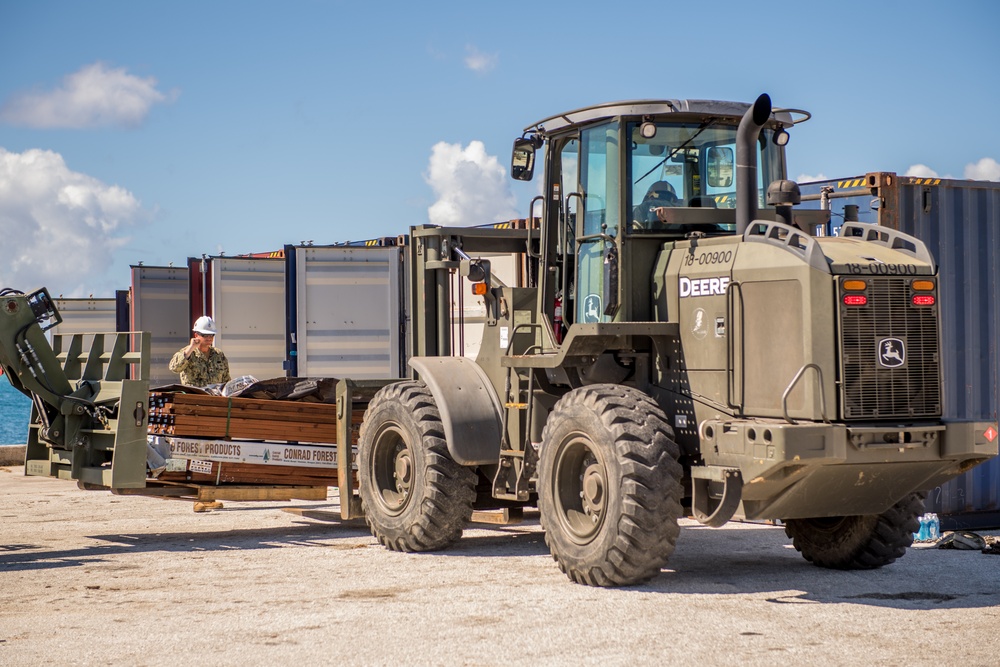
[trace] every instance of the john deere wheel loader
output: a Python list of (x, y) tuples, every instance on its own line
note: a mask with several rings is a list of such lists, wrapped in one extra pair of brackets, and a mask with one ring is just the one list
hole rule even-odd
[[(922, 492), (997, 454), (994, 429), (987, 423), (944, 423), (936, 262), (919, 239), (887, 228), (851, 223), (836, 237), (824, 236), (825, 212), (796, 210), (798, 185), (786, 179), (785, 146), (790, 128), (808, 113), (773, 108), (766, 94), (752, 104), (690, 100), (619, 102), (563, 113), (533, 124), (513, 144), (512, 177), (530, 181), (541, 156), (544, 183), (530, 213), (541, 215), (538, 228), (506, 230), (415, 228), (410, 238), (412, 379), (391, 383), (373, 396), (361, 427), (358, 462), (362, 508), (375, 537), (391, 550), (422, 551), (442, 548), (459, 538), (474, 508), (537, 504), (551, 555), (573, 582), (603, 586), (635, 584), (656, 575), (674, 550), (680, 517), (689, 515), (712, 527), (734, 519), (781, 520), (796, 549), (817, 566), (848, 569), (881, 567), (905, 554), (922, 511)], [(450, 334), (450, 275), (456, 271), (470, 280), (488, 309), (478, 358), (455, 357)], [(482, 252), (520, 252), (527, 278), (523, 287), (500, 284)]]

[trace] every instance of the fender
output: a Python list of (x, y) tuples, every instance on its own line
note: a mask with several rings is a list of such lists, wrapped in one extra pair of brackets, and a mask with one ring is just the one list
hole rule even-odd
[(501, 404), (487, 375), (474, 361), (461, 357), (414, 357), (407, 362), (428, 386), (435, 400), (442, 420), (445, 438), (449, 452), (454, 461), (464, 466), (496, 464), (499, 459), (501, 436)]

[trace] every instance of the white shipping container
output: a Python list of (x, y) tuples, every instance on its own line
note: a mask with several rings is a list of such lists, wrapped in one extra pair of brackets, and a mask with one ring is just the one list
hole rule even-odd
[(50, 333), (62, 335), (82, 333), (103, 333), (116, 331), (116, 300), (112, 298), (55, 298), (54, 303), (62, 319), (61, 323), (52, 329)]
[(190, 341), (189, 278), (187, 268), (132, 266), (131, 310), (133, 331), (145, 331), (151, 333), (150, 388), (179, 382), (179, 376), (169, 371), (168, 364), (174, 353), (187, 345)]
[(285, 376), (283, 365), (285, 357), (285, 263), (284, 259), (213, 257), (211, 263), (213, 316), (218, 328), (215, 345), (224, 352), (229, 362), (232, 378), (249, 375), (261, 380)]
[(295, 254), (297, 372), (298, 376), (368, 379), (401, 377), (403, 359), (401, 325), (405, 290), (400, 247), (333, 246), (329, 247), (296, 247)]

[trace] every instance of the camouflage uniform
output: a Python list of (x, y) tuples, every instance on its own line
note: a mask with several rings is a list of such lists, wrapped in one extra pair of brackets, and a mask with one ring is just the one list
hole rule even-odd
[(174, 354), (168, 365), (170, 371), (180, 374), (180, 382), (185, 385), (199, 387), (229, 382), (231, 379), (228, 361), (223, 352), (217, 348), (211, 346), (207, 356), (196, 350), (189, 357), (185, 358), (183, 349)]

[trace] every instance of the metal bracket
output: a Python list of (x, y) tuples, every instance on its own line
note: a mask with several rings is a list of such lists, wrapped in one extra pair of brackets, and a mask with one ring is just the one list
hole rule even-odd
[[(742, 499), (743, 478), (740, 469), (714, 466), (702, 466), (691, 468), (692, 488), (692, 509), (695, 519), (705, 525), (712, 527), (720, 527), (730, 520), (735, 513)], [(712, 483), (722, 486), (721, 498), (717, 493), (713, 498)]]

